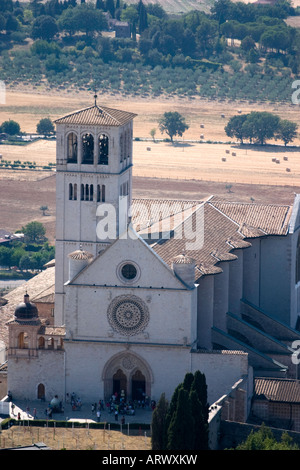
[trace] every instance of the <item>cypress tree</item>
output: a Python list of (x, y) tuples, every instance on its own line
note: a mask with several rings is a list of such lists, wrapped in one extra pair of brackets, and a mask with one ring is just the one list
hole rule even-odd
[(190, 450), (194, 449), (194, 419), (192, 413), (191, 401), (188, 392), (181, 386), (178, 391), (178, 398), (176, 410), (172, 417), (168, 430), (168, 434), (167, 450)]
[(152, 450), (165, 450), (167, 443), (167, 430), (166, 426), (167, 420), (168, 402), (165, 397), (163, 392), (158, 402), (156, 407), (153, 412), (152, 419)]
[(139, 24), (139, 33), (141, 34), (148, 26), (148, 22), (147, 11), (142, 1), (143, 0), (140, 0), (138, 6)]
[(208, 450), (209, 448), (208, 440), (209, 436), (209, 430), (207, 421), (204, 420), (202, 410), (202, 405), (195, 390), (191, 390), (190, 397), (192, 412), (194, 419), (194, 450)]
[(193, 382), (191, 386), (191, 391), (194, 390), (197, 394), (199, 400), (202, 406), (202, 412), (203, 418), (206, 422), (208, 421), (209, 411), (209, 406), (207, 400), (207, 387), (205, 375), (203, 374), (202, 374), (199, 370), (195, 372)]
[(168, 430), (171, 420), (173, 416), (176, 411), (177, 406), (179, 389), (182, 388), (183, 384), (181, 382), (176, 388), (173, 393), (169, 406), (166, 419), (166, 426), (167, 430)]
[(106, 9), (111, 15), (113, 19), (115, 15), (115, 7), (114, 0), (106, 0)]
[(96, 9), (105, 10), (105, 7), (104, 0), (97, 0), (96, 3)]
[(191, 386), (194, 380), (194, 376), (193, 373), (189, 372), (185, 375), (184, 379), (183, 384), (184, 389), (190, 392), (191, 388)]

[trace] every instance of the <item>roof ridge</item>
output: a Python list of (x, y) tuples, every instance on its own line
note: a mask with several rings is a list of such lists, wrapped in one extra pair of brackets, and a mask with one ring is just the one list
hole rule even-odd
[(113, 108), (109, 108), (104, 106), (102, 108), (97, 105), (97, 104), (93, 107), (97, 107), (97, 109), (101, 110), (103, 113), (103, 111), (108, 115), (109, 115), (110, 118), (115, 121), (119, 124), (121, 124), (119, 120), (118, 120), (114, 117), (107, 111), (109, 109), (110, 110)]
[(259, 206), (263, 206), (282, 207), (286, 207), (290, 208), (293, 206), (289, 204), (285, 204), (265, 203), (247, 202), (243, 201), (239, 202), (239, 201), (216, 200), (216, 201), (213, 200), (209, 202), (214, 205), (217, 204), (240, 205)]
[[(72, 112), (60, 117), (53, 122), (58, 123), (68, 123), (98, 125), (102, 125), (121, 126), (127, 123), (137, 116), (136, 114), (131, 112), (99, 105), (97, 103), (90, 106), (85, 107)], [(85, 122), (79, 122), (81, 121), (87, 121)]]

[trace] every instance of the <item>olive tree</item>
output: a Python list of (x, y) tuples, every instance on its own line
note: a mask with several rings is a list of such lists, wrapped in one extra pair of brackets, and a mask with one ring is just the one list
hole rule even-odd
[(190, 127), (186, 123), (184, 117), (175, 111), (176, 112), (165, 112), (163, 116), (159, 121), (159, 128), (162, 134), (164, 132), (169, 136), (172, 143), (173, 143), (173, 137), (177, 135), (182, 137), (183, 133)]

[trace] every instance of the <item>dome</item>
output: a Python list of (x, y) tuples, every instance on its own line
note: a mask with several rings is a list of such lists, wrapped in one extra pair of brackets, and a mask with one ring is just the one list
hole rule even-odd
[(70, 258), (74, 260), (89, 260), (93, 258), (93, 255), (90, 253), (81, 249), (80, 249), (73, 252), (68, 255), (69, 257)]
[(35, 304), (29, 301), (29, 295), (26, 293), (24, 297), (24, 302), (22, 302), (18, 305), (17, 306), (15, 310), (15, 317), (18, 319), (30, 319), (38, 317), (38, 310)]
[(194, 259), (193, 259), (189, 257), (184, 254), (180, 255), (179, 255), (174, 258), (173, 261), (174, 264), (193, 264), (195, 263)]

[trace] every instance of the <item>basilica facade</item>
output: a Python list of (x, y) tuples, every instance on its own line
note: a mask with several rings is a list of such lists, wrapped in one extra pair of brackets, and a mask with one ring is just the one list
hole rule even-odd
[(201, 370), (206, 376), (209, 403), (213, 402), (228, 392), (239, 379), (249, 377), (247, 395), (251, 396), (252, 376), (295, 377), (297, 366), (292, 362), (293, 342), (300, 339), (298, 327), (299, 299), (299, 200), (297, 196), (293, 205), (244, 204), (230, 203), (211, 196), (204, 201), (132, 199), (133, 135), (134, 114), (101, 106), (96, 103), (91, 106), (57, 119), (56, 209), (56, 253), (55, 264), (17, 290), (5, 308), (12, 315), (8, 322), (8, 388), (15, 397), (33, 399), (44, 397), (49, 400), (57, 394), (63, 402), (67, 394), (76, 393), (85, 401), (105, 400), (118, 392), (133, 400), (145, 397), (158, 400), (162, 392), (169, 398), (186, 373)]

